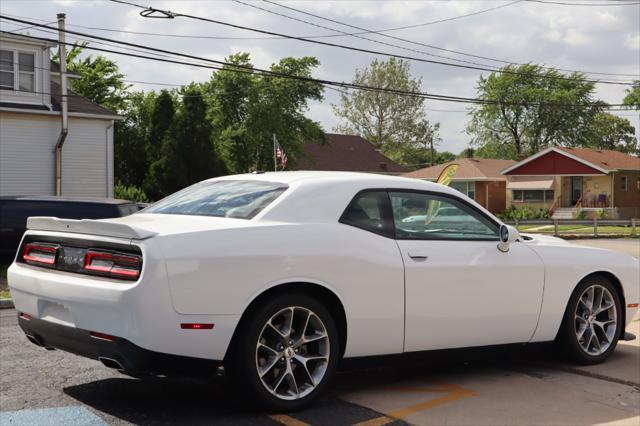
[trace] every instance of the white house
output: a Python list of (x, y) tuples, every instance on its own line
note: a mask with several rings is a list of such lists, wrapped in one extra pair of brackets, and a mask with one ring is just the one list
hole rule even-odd
[[(52, 42), (0, 32), (0, 195), (55, 195), (89, 197), (113, 197), (113, 130), (114, 120), (121, 119), (115, 113), (68, 90), (68, 129), (64, 138), (62, 134), (62, 106), (60, 65), (50, 60), (50, 50), (57, 45)], [(59, 195), (56, 189), (56, 145), (61, 145)], [(78, 77), (72, 73), (66, 73), (69, 79)]]

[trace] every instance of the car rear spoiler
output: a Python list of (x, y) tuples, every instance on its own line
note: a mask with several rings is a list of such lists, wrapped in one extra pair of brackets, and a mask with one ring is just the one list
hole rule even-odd
[(113, 237), (142, 240), (155, 236), (157, 233), (134, 227), (126, 224), (110, 222), (98, 220), (82, 219), (83, 220), (63, 219), (55, 217), (29, 217), (27, 220), (27, 229), (32, 230), (51, 231), (75, 233)]

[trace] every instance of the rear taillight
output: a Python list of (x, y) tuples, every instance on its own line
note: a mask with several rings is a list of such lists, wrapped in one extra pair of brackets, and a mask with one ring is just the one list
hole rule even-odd
[(51, 266), (55, 265), (57, 253), (60, 245), (44, 243), (34, 242), (25, 245), (22, 256), (23, 260), (28, 264), (41, 265), (46, 265)]
[(140, 274), (142, 263), (140, 256), (94, 250), (88, 250), (85, 256), (84, 269), (86, 271), (116, 278), (134, 280), (138, 278)]

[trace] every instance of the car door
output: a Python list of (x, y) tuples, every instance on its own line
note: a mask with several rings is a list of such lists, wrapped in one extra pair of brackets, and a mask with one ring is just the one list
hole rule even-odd
[(404, 261), (406, 302), (405, 351), (415, 351), (512, 343), (529, 341), (535, 330), (541, 308), (544, 280), (544, 265), (534, 251), (521, 242), (512, 243), (508, 252), (502, 252), (497, 249), (499, 225), (477, 208), (461, 198), (449, 194), (409, 191), (388, 191), (394, 218), (396, 240)]

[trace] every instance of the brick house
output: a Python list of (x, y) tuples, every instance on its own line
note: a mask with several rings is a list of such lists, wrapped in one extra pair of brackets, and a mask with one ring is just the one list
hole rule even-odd
[(502, 174), (502, 170), (517, 163), (511, 160), (473, 158), (461, 158), (453, 161), (407, 173), (402, 176), (431, 181), (436, 181), (443, 169), (451, 164), (458, 164), (459, 168), (454, 176), (450, 186), (470, 197), (493, 213), (502, 213), (506, 207), (506, 177)]
[(556, 218), (574, 218), (578, 211), (583, 211), (591, 216), (602, 210), (606, 211), (608, 217), (617, 218), (640, 217), (640, 158), (616, 151), (579, 148), (567, 148), (551, 147), (527, 158), (503, 170), (503, 174), (507, 179), (507, 205), (527, 206), (533, 209), (549, 208)]

